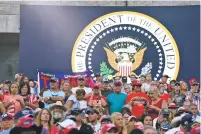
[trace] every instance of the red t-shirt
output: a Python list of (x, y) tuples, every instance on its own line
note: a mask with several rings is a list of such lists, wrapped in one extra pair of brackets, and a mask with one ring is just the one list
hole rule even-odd
[(53, 125), (51, 129), (51, 134), (59, 134), (59, 131), (56, 125)]
[(9, 95), (9, 93), (5, 93), (5, 92), (0, 96), (0, 100), (3, 102), (5, 97)]
[[(159, 113), (159, 112), (154, 109), (148, 109), (148, 113), (152, 118), (153, 119), (157, 118)], [(162, 109), (162, 105), (163, 99), (160, 99), (157, 103), (153, 104), (152, 104), (152, 100), (150, 104), (154, 106), (159, 108)]]
[[(106, 97), (102, 96), (103, 97), (97, 96), (93, 96), (92, 101), (92, 106), (95, 107), (102, 107), (101, 100), (102, 97), (106, 102)], [(87, 103), (88, 103), (91, 97), (92, 96), (88, 96), (87, 99)]]
[(168, 103), (168, 99), (172, 97), (168, 94), (164, 94), (159, 97), (164, 100)]
[(144, 113), (144, 105), (145, 103), (149, 103), (150, 101), (150, 100), (146, 93), (142, 92), (138, 93), (130, 93), (127, 98), (126, 100), (126, 104), (130, 102), (130, 100), (134, 99), (133, 100), (132, 115), (136, 116), (137, 118), (141, 117)]

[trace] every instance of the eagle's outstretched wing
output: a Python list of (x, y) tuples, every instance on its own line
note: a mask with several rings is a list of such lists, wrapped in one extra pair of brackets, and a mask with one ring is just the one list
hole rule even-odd
[(135, 61), (132, 66), (132, 71), (136, 70), (140, 65), (141, 64), (143, 59), (144, 53), (147, 48), (144, 48), (135, 53), (134, 57)]
[(106, 52), (109, 64), (116, 70), (118, 71), (118, 65), (115, 60), (116, 58), (116, 54), (107, 48), (104, 47), (104, 49)]

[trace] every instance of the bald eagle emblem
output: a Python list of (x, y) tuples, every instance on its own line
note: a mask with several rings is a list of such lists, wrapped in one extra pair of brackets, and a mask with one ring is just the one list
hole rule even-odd
[(108, 47), (104, 47), (105, 53), (106, 51), (108, 61), (112, 68), (116, 70), (117, 72), (117, 74), (115, 75), (128, 76), (132, 73), (133, 73), (137, 76), (138, 76), (134, 71), (139, 68), (139, 67), (141, 64), (142, 63), (144, 54), (147, 48), (148, 47), (144, 47), (146, 44), (139, 41), (137, 40), (139, 39), (135, 39), (128, 37), (123, 37), (116, 39), (105, 45)]

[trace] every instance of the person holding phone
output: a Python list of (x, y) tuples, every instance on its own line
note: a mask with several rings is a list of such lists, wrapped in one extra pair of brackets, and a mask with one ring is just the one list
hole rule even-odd
[(21, 95), (22, 96), (25, 103), (25, 106), (27, 106), (33, 109), (35, 109), (39, 107), (37, 99), (37, 96), (33, 94), (31, 94), (29, 84), (26, 82), (22, 82), (24, 83), (21, 83), (19, 91), (19, 95)]

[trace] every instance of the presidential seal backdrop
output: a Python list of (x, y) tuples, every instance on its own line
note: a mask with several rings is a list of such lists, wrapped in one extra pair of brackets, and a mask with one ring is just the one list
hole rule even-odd
[(121, 11), (119, 12), (113, 12), (102, 16), (96, 19), (86, 26), (77, 38), (73, 48), (71, 61), (72, 67), (72, 72), (82, 72), (87, 70), (92, 72), (92, 77), (94, 77), (94, 73), (101, 72), (105, 76), (115, 75), (128, 76), (131, 74), (138, 76), (145, 75), (150, 72), (155, 80), (159, 80), (163, 74), (168, 74), (172, 79), (176, 79), (179, 71), (180, 63), (180, 57), (178, 49), (176, 42), (171, 34), (166, 27), (165, 27), (158, 21), (152, 17), (138, 12), (126, 11)]

